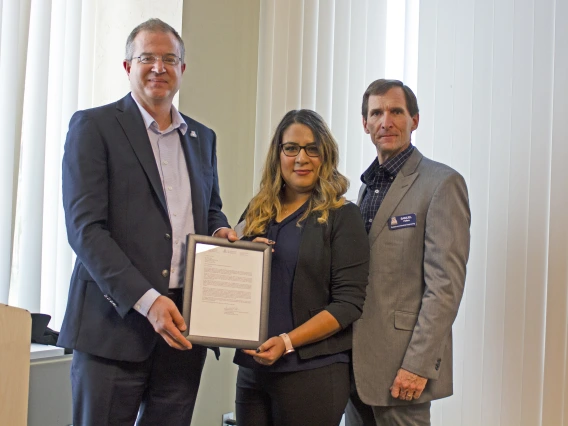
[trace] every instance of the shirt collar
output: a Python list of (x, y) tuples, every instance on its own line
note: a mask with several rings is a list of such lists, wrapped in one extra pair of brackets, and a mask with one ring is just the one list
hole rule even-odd
[[(171, 114), (172, 122), (170, 126), (165, 130), (160, 133), (167, 133), (171, 131), (179, 128), (179, 129), (183, 136), (187, 131), (187, 124), (179, 112), (173, 104), (171, 106)], [(156, 131), (159, 131), (157, 123), (147, 110), (138, 102), (134, 96), (132, 96), (138, 107), (140, 111), (145, 124), (147, 130), (151, 128)]]
[(368, 168), (361, 176), (361, 181), (367, 185), (371, 184), (382, 169), (388, 176), (395, 177), (403, 166), (414, 150), (414, 147), (411, 143), (405, 150), (395, 156), (388, 159), (382, 164), (378, 164), (378, 158), (375, 158), (371, 165)]

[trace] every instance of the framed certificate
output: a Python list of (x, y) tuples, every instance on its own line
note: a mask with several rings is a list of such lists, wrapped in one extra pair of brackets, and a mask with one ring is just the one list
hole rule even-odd
[(266, 244), (243, 241), (230, 242), (226, 239), (190, 234), (187, 238), (186, 261), (183, 302), (183, 316), (188, 328), (183, 334), (190, 342), (203, 345), (237, 348), (256, 348), (267, 339), (271, 260), (272, 248)]

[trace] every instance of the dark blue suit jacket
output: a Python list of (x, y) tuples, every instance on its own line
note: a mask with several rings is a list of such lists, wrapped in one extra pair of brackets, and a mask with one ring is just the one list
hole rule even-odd
[[(170, 269), (172, 254), (171, 228), (161, 181), (142, 116), (130, 94), (115, 103), (75, 113), (70, 122), (63, 160), (63, 202), (69, 243), (78, 256), (71, 280), (67, 308), (57, 345), (112, 359), (140, 362), (149, 356), (159, 336), (153, 329), (148, 320), (132, 308), (136, 301), (152, 287), (162, 294), (168, 293), (169, 276), (162, 271)], [(189, 172), (195, 229), (197, 234), (209, 235), (220, 227), (229, 226), (221, 209), (216, 162), (216, 137), (214, 131), (183, 115), (188, 127), (186, 134), (180, 136)]]

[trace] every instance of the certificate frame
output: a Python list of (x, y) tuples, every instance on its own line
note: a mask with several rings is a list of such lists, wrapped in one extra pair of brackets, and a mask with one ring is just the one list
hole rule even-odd
[[(193, 234), (188, 234), (186, 242), (186, 266), (184, 280), (183, 307), (182, 315), (187, 326), (187, 330), (181, 333), (193, 344), (233, 348), (248, 349), (256, 348), (268, 339), (268, 321), (270, 294), (270, 279), (272, 247), (266, 244), (247, 241), (240, 241), (231, 242), (224, 238), (220, 238)], [(256, 305), (252, 313), (245, 314), (252, 319), (258, 318), (258, 339), (249, 339), (232, 336), (221, 336), (222, 333), (193, 333), (191, 324), (192, 312), (203, 312), (209, 302), (199, 298), (196, 294), (203, 294), (204, 283), (195, 278), (201, 274), (205, 268), (199, 261), (196, 267), (199, 244), (210, 246), (228, 248), (231, 256), (235, 253), (239, 254), (242, 250), (262, 253), (262, 262), (257, 262), (260, 256), (256, 255), (257, 263), (261, 264), (261, 271), (255, 270), (253, 275), (258, 278), (253, 280), (252, 285), (255, 289), (253, 296), (261, 298), (255, 299), (251, 305)], [(218, 322), (221, 328), (226, 321), (231, 321), (231, 318), (226, 318), (222, 315), (209, 318), (206, 320)], [(256, 334), (256, 328), (250, 328), (246, 333)], [(242, 255), (247, 255), (243, 251)]]

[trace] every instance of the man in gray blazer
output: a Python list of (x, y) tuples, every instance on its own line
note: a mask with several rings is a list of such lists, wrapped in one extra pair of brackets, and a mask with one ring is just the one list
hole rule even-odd
[(363, 184), (359, 196), (359, 203), (368, 233), (371, 248), (369, 284), (362, 316), (354, 325), (353, 366), (354, 381), (351, 398), (346, 411), (347, 425), (430, 425), (430, 401), (452, 395), (452, 328), (463, 293), (470, 242), (470, 214), (466, 184), (461, 175), (449, 167), (425, 158), (411, 143), (411, 135), (419, 123), (418, 105), (414, 93), (400, 81), (380, 79), (370, 84), (363, 97), (362, 111), (363, 125), (377, 149), (377, 157), (361, 177)]

